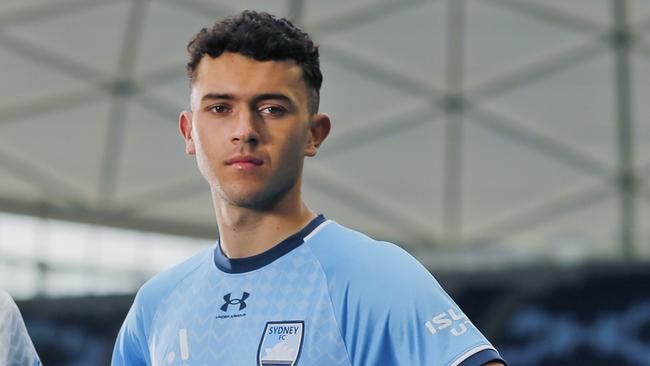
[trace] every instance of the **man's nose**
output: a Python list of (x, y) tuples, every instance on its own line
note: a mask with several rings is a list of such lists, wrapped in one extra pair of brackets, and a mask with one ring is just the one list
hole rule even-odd
[(243, 143), (255, 143), (259, 142), (258, 122), (255, 114), (250, 111), (241, 111), (238, 115), (236, 123), (236, 127), (233, 132), (232, 139), (230, 139), (234, 142)]

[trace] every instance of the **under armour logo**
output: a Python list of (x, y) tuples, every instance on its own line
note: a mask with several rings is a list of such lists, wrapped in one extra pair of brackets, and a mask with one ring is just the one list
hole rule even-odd
[(241, 299), (231, 299), (231, 293), (229, 293), (223, 296), (223, 298), (225, 302), (220, 308), (222, 311), (227, 312), (230, 305), (239, 305), (239, 311), (243, 310), (246, 306), (245, 300), (250, 296), (250, 294), (244, 291)]

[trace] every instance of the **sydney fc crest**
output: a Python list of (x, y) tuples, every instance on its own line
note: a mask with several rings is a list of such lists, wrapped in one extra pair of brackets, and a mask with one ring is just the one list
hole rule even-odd
[(272, 321), (267, 322), (259, 345), (257, 358), (258, 362), (258, 366), (276, 366), (297, 365), (303, 343), (304, 333), (304, 321)]

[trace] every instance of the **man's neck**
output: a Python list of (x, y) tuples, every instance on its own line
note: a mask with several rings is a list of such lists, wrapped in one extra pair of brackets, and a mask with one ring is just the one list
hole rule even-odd
[(232, 206), (224, 203), (215, 204), (215, 208), (219, 230), (221, 249), (228, 258), (244, 258), (259, 254), (271, 248), (286, 238), (300, 230), (316, 217), (315, 213), (308, 208), (306, 204), (300, 199), (288, 207), (284, 205), (273, 210), (261, 211)]

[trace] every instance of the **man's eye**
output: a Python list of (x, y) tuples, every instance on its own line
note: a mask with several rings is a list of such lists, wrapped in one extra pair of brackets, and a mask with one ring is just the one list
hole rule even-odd
[(284, 108), (280, 107), (273, 106), (269, 106), (264, 108), (260, 111), (264, 114), (266, 114), (274, 116), (279, 116), (283, 115), (286, 111)]
[(228, 111), (228, 110), (227, 106), (221, 105), (217, 105), (210, 107), (210, 111), (211, 111), (215, 113), (224, 113)]

